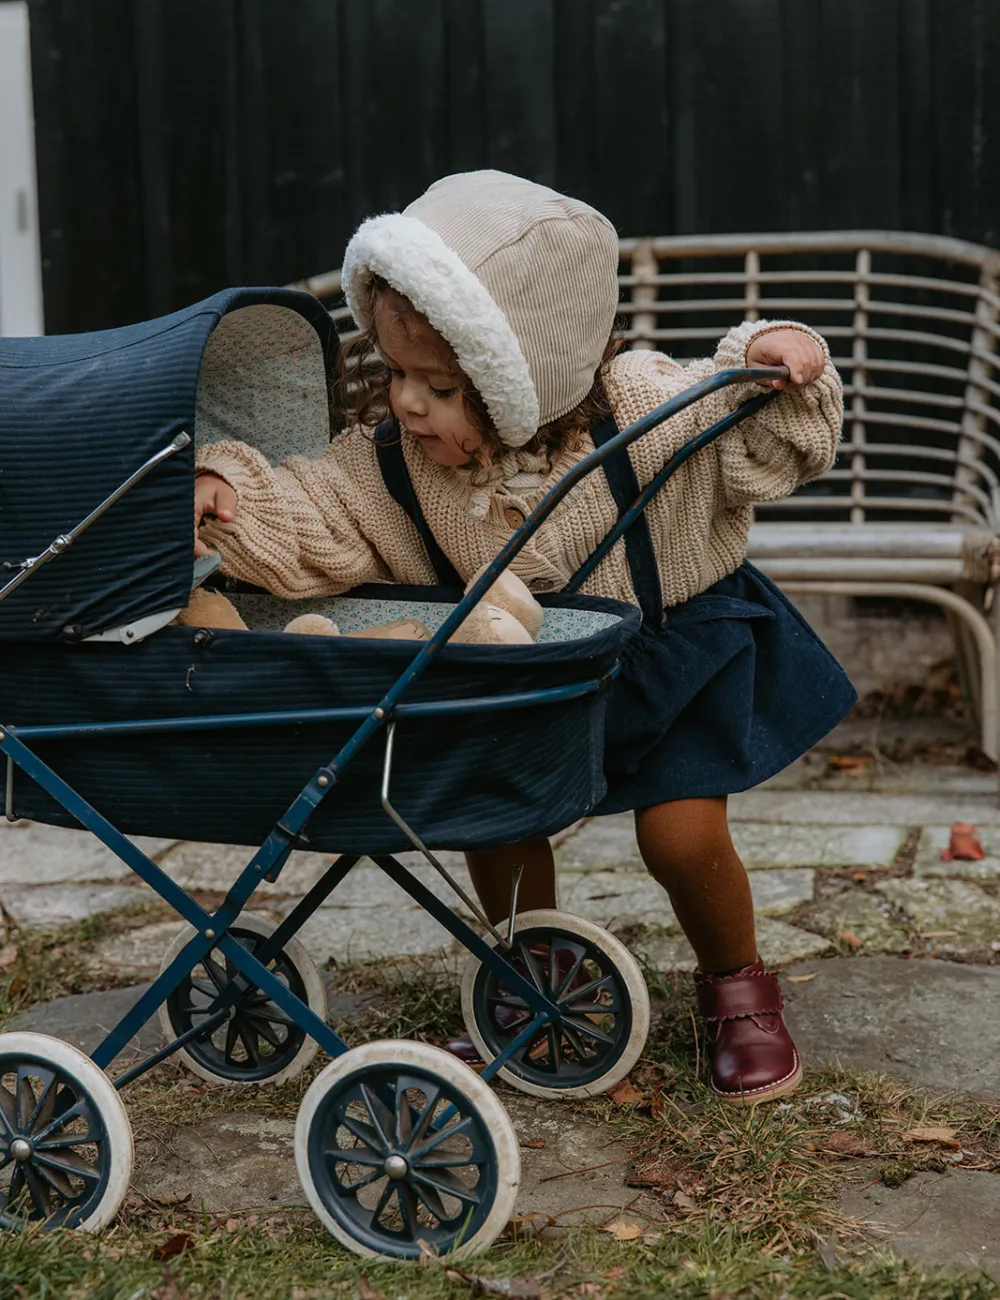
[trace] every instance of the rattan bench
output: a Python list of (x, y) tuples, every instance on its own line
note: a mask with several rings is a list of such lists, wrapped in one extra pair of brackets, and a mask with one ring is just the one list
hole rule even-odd
[[(1000, 616), (991, 599), (1000, 575), (1000, 363), (1000, 252), (949, 238), (890, 232), (823, 233), (650, 238), (621, 240), (622, 312), (632, 347), (658, 348), (680, 358), (704, 355), (727, 328), (743, 319), (791, 318), (811, 324), (826, 336), (845, 383), (844, 448), (831, 472), (785, 501), (759, 509), (751, 536), (750, 557), (792, 594), (891, 596), (932, 602), (944, 608), (954, 631), (959, 665), (981, 725), (983, 750), (998, 757), (998, 633)], [(302, 284), (327, 302), (344, 332), (353, 324), (341, 301), (338, 271)]]

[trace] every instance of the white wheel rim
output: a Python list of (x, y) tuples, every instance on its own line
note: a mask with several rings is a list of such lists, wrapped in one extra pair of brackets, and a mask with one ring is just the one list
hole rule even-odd
[[(554, 909), (541, 909), (521, 914), (517, 919), (515, 933), (536, 928), (558, 930), (575, 937), (596, 948), (615, 969), (624, 995), (630, 1002), (630, 1024), (628, 1036), (615, 1060), (599, 1075), (581, 1083), (547, 1084), (523, 1078), (515, 1069), (504, 1066), (497, 1075), (512, 1087), (529, 1095), (549, 1098), (590, 1097), (607, 1091), (627, 1075), (641, 1056), (649, 1032), (650, 1010), (648, 990), (637, 963), (622, 943), (607, 931), (585, 918)], [(481, 1058), (489, 1064), (497, 1054), (486, 1040), (477, 1021), (475, 988), (482, 966), (478, 958), (471, 956), (465, 966), (462, 983), (462, 1011), (467, 1030)]]
[(422, 1071), (443, 1081), (464, 1098), (467, 1111), (475, 1111), (493, 1147), (496, 1177), (493, 1198), (485, 1217), (473, 1234), (449, 1251), (449, 1258), (464, 1258), (488, 1249), (513, 1215), (520, 1179), (520, 1149), (511, 1122), (496, 1096), (471, 1069), (441, 1049), (420, 1043), (403, 1041), (382, 1041), (355, 1048), (334, 1060), (317, 1076), (303, 1100), (296, 1123), (295, 1150), (299, 1177), (310, 1204), (328, 1232), (352, 1252), (365, 1257), (394, 1257), (360, 1240), (331, 1212), (316, 1183), (311, 1155), (314, 1126), (324, 1125), (324, 1103), (330, 1094), (362, 1071), (384, 1068), (410, 1070), (419, 1075)]
[[(88, 1096), (103, 1128), (100, 1140), (104, 1147), (102, 1166), (103, 1185), (81, 1219), (68, 1222), (78, 1230), (99, 1231), (113, 1221), (126, 1194), (133, 1166), (134, 1156), (131, 1127), (121, 1098), (109, 1079), (88, 1057), (71, 1045), (46, 1035), (32, 1032), (0, 1033), (0, 1057), (40, 1065), (68, 1080)], [(51, 1140), (66, 1142), (67, 1137), (79, 1138), (83, 1134), (71, 1128), (49, 1133)], [(69, 1168), (65, 1155), (59, 1156), (57, 1147), (48, 1157), (58, 1163), (47, 1167), (59, 1177), (59, 1164)], [(0, 1157), (10, 1150), (9, 1133), (0, 1124)], [(50, 1125), (41, 1122), (35, 1126), (35, 1140)], [(34, 1155), (34, 1162), (45, 1148), (40, 1144)], [(80, 1151), (85, 1152), (88, 1146), (81, 1143)]]
[[(216, 1072), (186, 1048), (179, 1049), (173, 1056), (195, 1075), (209, 1082), (234, 1087), (254, 1085), (277, 1085), (301, 1074), (315, 1057), (319, 1049), (318, 1043), (306, 1033), (298, 1050), (280, 1071), (262, 1078), (228, 1078)], [(283, 959), (294, 968), (304, 987), (308, 1007), (322, 1019), (326, 1020), (327, 1002), (325, 986), (316, 965), (300, 942), (294, 938), (286, 941), (281, 950)], [(245, 931), (267, 939), (277, 927), (270, 919), (251, 913), (240, 914), (233, 924), (232, 930)], [(193, 927), (187, 926), (174, 939), (161, 961), (160, 973), (168, 967), (196, 933)], [(172, 1041), (179, 1036), (178, 1028), (172, 1023), (169, 1002), (164, 1002), (159, 1008), (158, 1017), (161, 1028), (168, 1041)]]

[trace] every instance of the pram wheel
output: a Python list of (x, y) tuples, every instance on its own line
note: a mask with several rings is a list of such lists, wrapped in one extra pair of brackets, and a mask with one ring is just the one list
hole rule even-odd
[(133, 1164), (133, 1144), (130, 1124), (123, 1103), (108, 1077), (84, 1054), (63, 1041), (35, 1032), (0, 1033), (0, 1229), (22, 1229), (32, 1222), (45, 1221), (47, 1228), (66, 1227), (98, 1232), (114, 1219), (127, 1191)]
[[(295, 1024), (268, 996), (255, 987), (238, 1002), (229, 1017), (204, 1039), (194, 1039), (175, 1054), (195, 1075), (210, 1082), (278, 1084), (299, 1075), (315, 1057), (319, 1044)], [(170, 1041), (208, 1018), (208, 1009), (217, 995), (239, 973), (223, 953), (214, 948), (188, 975), (159, 1010), (160, 1025)], [(292, 938), (268, 964), (268, 968), (322, 1019), (327, 1015), (326, 989), (315, 964), (300, 943)], [(241, 914), (228, 932), (250, 952), (255, 952), (277, 927), (270, 921), (253, 914)], [(187, 926), (169, 947), (160, 966), (165, 970), (196, 932)]]
[[(581, 917), (555, 910), (538, 910), (521, 914), (517, 919), (511, 959), (519, 971), (563, 1010), (561, 1024), (545, 1024), (498, 1072), (499, 1077), (519, 1091), (542, 1097), (590, 1097), (606, 1091), (627, 1075), (640, 1056), (649, 1030), (650, 1008), (648, 992), (639, 967), (623, 944), (601, 927)], [(488, 1063), (528, 1026), (535, 1014), (524, 1001), (472, 956), (462, 976), (462, 1009), (467, 1030), (483, 1060)]]
[(499, 1100), (474, 1072), (443, 1050), (413, 1041), (381, 1041), (352, 1049), (329, 1064), (313, 1082), (300, 1108), (296, 1126), (295, 1151), (300, 1180), (314, 1210), (330, 1234), (358, 1255), (403, 1258), (419, 1257), (423, 1241), (437, 1253), (462, 1258), (489, 1248), (513, 1214), (520, 1178), (519, 1145), (511, 1123)]

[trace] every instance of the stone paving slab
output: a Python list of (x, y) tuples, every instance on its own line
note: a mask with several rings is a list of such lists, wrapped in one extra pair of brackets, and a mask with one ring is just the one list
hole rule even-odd
[[(0, 885), (19, 884), (41, 885), (58, 883), (111, 882), (135, 878), (134, 873), (93, 835), (86, 831), (45, 826), (28, 822), (8, 823), (0, 819)], [(133, 842), (156, 861), (175, 843), (170, 840), (134, 836)]]
[[(228, 891), (255, 853), (256, 847), (182, 842), (174, 845), (164, 855), (160, 864), (165, 872), (180, 885), (188, 890)], [(262, 880), (256, 890), (262, 896), (273, 894), (304, 894), (319, 880), (334, 860), (333, 856), (316, 853), (294, 852), (274, 885)]]
[(30, 886), (0, 886), (0, 905), (14, 923), (23, 928), (52, 929), (101, 914), (147, 905), (154, 897), (149, 889), (144, 886), (63, 884), (57, 888), (50, 885)]
[(921, 935), (935, 940), (941, 950), (967, 951), (990, 946), (991, 942), (1000, 941), (1000, 899), (992, 896), (976, 883), (959, 880), (927, 879), (890, 879), (880, 883), (879, 890), (913, 925)]
[(990, 777), (988, 788), (972, 794), (967, 788), (975, 773), (959, 776), (960, 790), (943, 797), (931, 791), (926, 794), (890, 794), (874, 792), (858, 792), (756, 789), (729, 797), (730, 820), (734, 822), (748, 821), (806, 825), (904, 826), (965, 821), (982, 826), (1000, 826), (1000, 808), (997, 804), (996, 777)]
[(885, 824), (860, 826), (812, 824), (806, 825), (763, 822), (733, 822), (732, 837), (738, 853), (748, 868), (763, 868), (789, 866), (833, 867), (840, 866), (890, 865), (906, 838), (906, 827)]
[[(822, 953), (831, 948), (830, 941), (824, 937), (777, 920), (762, 917), (757, 920), (756, 928), (759, 952), (769, 967), (778, 968), (805, 957)], [(634, 951), (660, 971), (692, 971), (698, 966), (694, 953), (686, 938), (680, 934), (648, 935), (637, 938), (632, 945)]]
[(921, 877), (952, 877), (990, 881), (1000, 881), (1000, 827), (982, 825), (979, 829), (979, 839), (986, 856), (979, 861), (943, 860), (940, 853), (949, 845), (951, 832), (950, 825), (931, 826), (923, 827), (914, 866), (914, 875)]
[(808, 910), (803, 922), (811, 929), (834, 940), (842, 933), (848, 932), (860, 939), (863, 951), (878, 952), (901, 952), (911, 948), (911, 927), (902, 921), (898, 912), (886, 898), (857, 887), (852, 887), (842, 892), (825, 898)]
[(1000, 1098), (1000, 1019), (995, 1012), (1000, 1003), (1000, 968), (927, 959), (905, 960), (890, 955), (834, 958), (799, 964), (788, 970), (790, 975), (815, 974), (809, 982), (785, 984), (786, 1016), (807, 1068), (841, 1065), (850, 1070), (871, 1070), (889, 1074), (941, 1092), (966, 1091)]
[[(943, 1175), (925, 1172), (908, 1179), (899, 1189), (890, 1189), (881, 1184), (844, 1187), (839, 1198), (839, 1211), (868, 1225), (878, 1242), (902, 1259), (937, 1266), (954, 1265), (964, 1269), (979, 1269), (1000, 1283), (1000, 1177), (991, 1173), (956, 1169)], [(956, 1287), (955, 1296), (966, 1293)]]
[[(294, 1157), (294, 1118), (236, 1110), (192, 1124), (175, 1126), (166, 1143), (137, 1137), (134, 1185), (142, 1194), (160, 1197), (191, 1197), (191, 1204), (213, 1214), (234, 1214), (255, 1209), (308, 1205), (298, 1180)], [(498, 1090), (521, 1142), (544, 1142), (543, 1147), (521, 1147), (522, 1176), (515, 1212), (518, 1216), (536, 1214), (557, 1217), (562, 1227), (606, 1222), (627, 1206), (629, 1219), (643, 1224), (663, 1218), (655, 1197), (625, 1186), (627, 1165), (625, 1148), (611, 1139), (606, 1125), (574, 1115), (570, 1107), (524, 1096), (504, 1088)], [(579, 1178), (551, 1176), (587, 1168), (584, 1187)], [(589, 1167), (613, 1161), (601, 1170)]]

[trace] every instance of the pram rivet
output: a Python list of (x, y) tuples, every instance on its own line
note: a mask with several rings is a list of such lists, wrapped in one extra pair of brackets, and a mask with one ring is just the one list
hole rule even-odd
[(390, 1179), (397, 1181), (406, 1177), (409, 1172), (409, 1167), (405, 1158), (396, 1154), (387, 1157), (384, 1162), (384, 1171)]
[(384, 711), (381, 707), (377, 707), (374, 711), (374, 717), (378, 720), (382, 720), (385, 715)]
[(324, 774), (320, 774), (317, 779), (317, 784), (322, 787), (326, 787), (329, 783), (329, 777)]
[(23, 1163), (30, 1158), (32, 1151), (30, 1143), (22, 1138), (17, 1138), (11, 1142), (8, 1149), (11, 1157), (16, 1163)]
[(206, 929), (203, 936), (210, 940), (214, 940), (216, 937), (216, 932), (212, 929)]
[(0, 730), (0, 741), (2, 741), (6, 739), (6, 732), (1, 729)]

